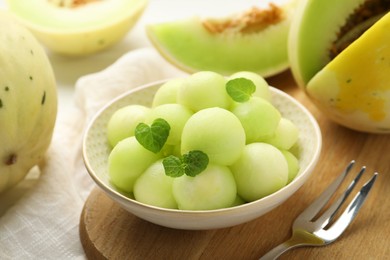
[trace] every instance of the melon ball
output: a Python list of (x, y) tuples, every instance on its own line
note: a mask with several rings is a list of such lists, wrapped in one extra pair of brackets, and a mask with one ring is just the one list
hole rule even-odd
[(236, 189), (236, 184), (232, 173), (228, 167), (213, 164), (209, 164), (207, 168), (197, 176), (193, 177), (185, 175), (174, 179), (173, 184), (173, 195), (177, 202), (179, 209), (188, 210), (209, 210), (223, 208), (232, 206), (236, 199), (237, 190)]
[(237, 186), (237, 193), (245, 200), (249, 202), (262, 198), (275, 192), (286, 185), (288, 181), (288, 177), (289, 173), (287, 161), (281, 151), (272, 145), (265, 143), (252, 143), (247, 145), (246, 145), (239, 159), (230, 167), (234, 175)]
[(245, 145), (245, 131), (237, 117), (229, 111), (221, 108), (214, 107), (214, 108), (203, 109), (189, 118), (183, 129), (182, 136), (181, 149), (182, 155), (192, 150), (200, 150), (208, 155), (210, 162), (222, 165), (231, 165), (238, 159)]
[(194, 111), (198, 111), (207, 108), (215, 107), (219, 107), (227, 109), (231, 105), (232, 101), (230, 97), (226, 91), (226, 79), (221, 75), (217, 73), (209, 71), (201, 71), (193, 74), (187, 78), (182, 85), (178, 90), (178, 94), (177, 99), (178, 103), (188, 107)]

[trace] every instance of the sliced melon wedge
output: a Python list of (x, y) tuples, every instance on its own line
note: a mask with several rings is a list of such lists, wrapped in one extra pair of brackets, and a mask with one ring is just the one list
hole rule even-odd
[(15, 14), (34, 34), (37, 38), (52, 51), (67, 55), (84, 55), (94, 53), (109, 47), (121, 40), (134, 25), (144, 10), (148, 2), (147, 0), (85, 0), (81, 1), (71, 0), (7, 0), (8, 9)]
[(269, 8), (265, 9), (253, 8), (242, 14), (221, 19), (203, 19), (196, 17), (170, 22), (147, 25), (147, 34), (152, 43), (161, 54), (169, 61), (183, 70), (192, 73), (199, 71), (214, 71), (226, 75), (239, 71), (250, 71), (255, 72), (265, 77), (276, 74), (288, 68), (287, 47), (287, 39), (293, 7), (289, 5), (279, 7), (271, 4)]
[(370, 132), (385, 132), (390, 133), (390, 13), (388, 13), (348, 47), (336, 57), (313, 77), (307, 84), (307, 92), (320, 107), (337, 122), (354, 129)]
[(288, 43), (288, 52), (291, 69), (295, 79), (300, 86), (304, 87), (311, 78), (330, 61), (329, 53), (332, 43), (336, 41), (338, 32), (345, 22), (346, 18), (360, 5), (365, 1), (363, 0), (329, 0), (325, 1), (301, 0), (296, 9), (295, 15), (292, 21)]
[(289, 59), (292, 73), (298, 84), (313, 101), (315, 105), (331, 119), (341, 125), (359, 131), (377, 133), (390, 133), (390, 17), (388, 13), (390, 6), (386, 1), (376, 0), (347, 0), (343, 1), (333, 0), (326, 1), (302, 0), (298, 6), (291, 27), (288, 43)]

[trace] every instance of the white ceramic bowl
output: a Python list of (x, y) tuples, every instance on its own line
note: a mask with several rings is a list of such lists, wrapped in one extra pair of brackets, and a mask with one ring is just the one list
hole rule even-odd
[(126, 210), (143, 219), (159, 225), (173, 228), (195, 230), (223, 228), (240, 224), (254, 219), (268, 212), (282, 203), (303, 185), (310, 175), (318, 160), (320, 153), (322, 142), (320, 130), (316, 121), (307, 109), (289, 95), (271, 86), (272, 103), (277, 107), (284, 117), (288, 118), (298, 126), (300, 134), (297, 146), (297, 151), (299, 155), (300, 170), (296, 178), (285, 187), (270, 195), (256, 201), (233, 207), (214, 210), (195, 211), (167, 209), (143, 204), (120, 193), (110, 182), (108, 172), (108, 158), (110, 150), (106, 135), (106, 128), (108, 120), (117, 109), (130, 104), (137, 104), (150, 106), (155, 92), (163, 82), (158, 82), (134, 89), (116, 98), (98, 112), (86, 131), (83, 146), (83, 155), (86, 167), (91, 177), (104, 192)]

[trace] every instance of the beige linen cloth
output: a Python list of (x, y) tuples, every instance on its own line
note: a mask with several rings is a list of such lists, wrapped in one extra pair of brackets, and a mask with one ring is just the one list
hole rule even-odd
[(79, 237), (79, 219), (83, 205), (91, 190), (95, 185), (85, 169), (81, 153), (83, 133), (88, 123), (100, 108), (117, 95), (135, 87), (158, 80), (185, 75), (169, 64), (152, 48), (142, 48), (127, 53), (103, 71), (81, 77), (76, 83), (74, 97), (74, 106), (68, 112), (66, 117), (61, 118), (57, 122), (52, 142), (47, 154), (46, 162), (37, 183), (0, 218), (0, 259), (86, 259)]

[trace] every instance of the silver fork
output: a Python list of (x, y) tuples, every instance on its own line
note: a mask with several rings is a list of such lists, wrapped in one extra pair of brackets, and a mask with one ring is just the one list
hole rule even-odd
[(342, 195), (323, 213), (317, 217), (318, 213), (323, 209), (337, 189), (343, 181), (354, 165), (355, 161), (351, 161), (342, 174), (307, 208), (295, 219), (292, 228), (292, 235), (290, 239), (277, 246), (259, 259), (264, 260), (275, 259), (288, 250), (296, 247), (305, 246), (321, 246), (329, 244), (335, 241), (344, 231), (356, 216), (363, 203), (376, 180), (378, 173), (374, 173), (370, 180), (366, 182), (338, 219), (331, 223), (337, 212), (350, 194), (353, 189), (364, 172), (366, 168), (363, 166), (354, 179), (349, 185)]

